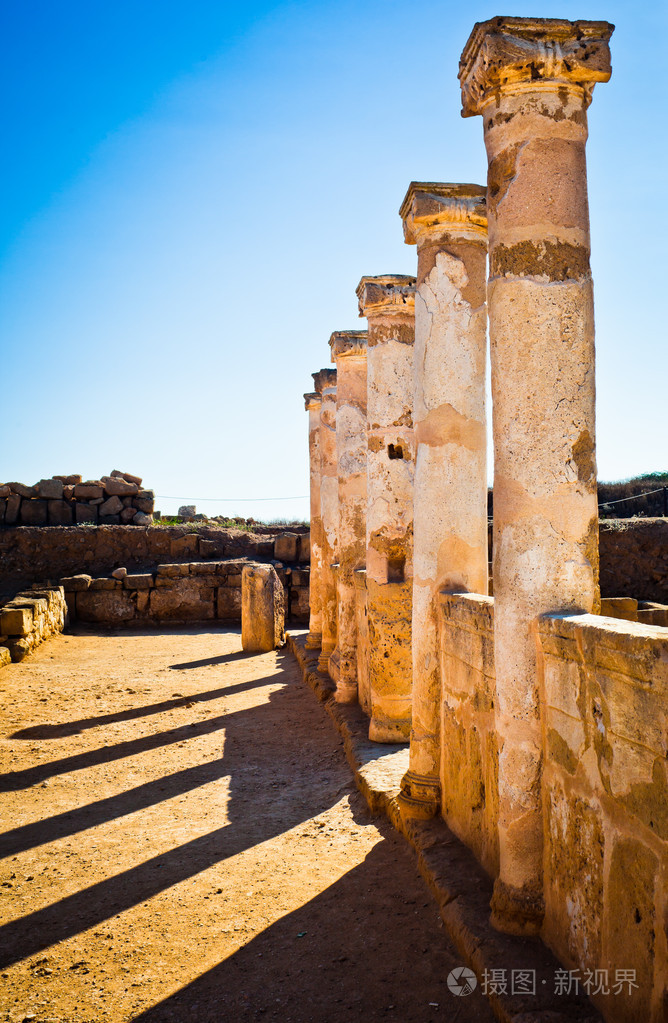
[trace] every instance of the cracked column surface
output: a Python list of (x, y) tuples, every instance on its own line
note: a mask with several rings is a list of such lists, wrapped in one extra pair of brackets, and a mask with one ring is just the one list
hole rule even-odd
[(321, 472), (320, 439), (321, 395), (316, 392), (304, 393), (305, 407), (309, 414), (309, 454), (310, 476), (310, 560), (309, 583), (309, 631), (306, 641), (306, 649), (320, 649), (322, 644), (321, 576), (322, 570), (322, 529), (320, 479)]
[(512, 18), (498, 18), (476, 25), (463, 52), (459, 71), (464, 116), (482, 114), (488, 159), (489, 307), (494, 441), (494, 562), (496, 697), (495, 715), (499, 747), (499, 819), (500, 869), (492, 901), (492, 921), (498, 929), (516, 933), (536, 933), (543, 917), (542, 878), (541, 740), (533, 627), (541, 612), (596, 610), (598, 599), (598, 541), (594, 401), (594, 327), (585, 154), (588, 109), (594, 84), (610, 79), (609, 40), (613, 27), (605, 22)]
[(336, 411), (336, 433), (339, 513), (337, 536), (337, 645), (329, 660), (330, 675), (336, 683), (335, 701), (354, 704), (358, 698), (357, 663), (357, 639), (355, 570), (365, 566), (366, 550), (367, 452), (366, 420), (367, 416), (367, 331), (344, 331), (333, 333), (330, 338), (331, 356), (337, 367)]
[(485, 385), (486, 353), (486, 286), (487, 224), (484, 187), (473, 184), (411, 183), (400, 211), (407, 244), (417, 244), (418, 272), (415, 305), (414, 410), (415, 446), (412, 655), (413, 661), (412, 725), (409, 769), (403, 780), (399, 806), (404, 817), (428, 818), (437, 813), (441, 804), (440, 779), (440, 717), (441, 689), (438, 624), (438, 591), (488, 593)]
[(320, 468), (321, 545), (322, 555), (320, 582), (321, 631), (322, 638), (318, 667), (321, 672), (329, 672), (329, 657), (336, 647), (337, 624), (337, 607), (334, 564), (336, 556), (336, 538), (338, 527), (338, 494), (336, 444), (336, 369), (325, 368), (313, 375), (316, 390), (321, 396), (321, 404), (319, 438), (320, 444)]
[(368, 679), (370, 699), (370, 739), (379, 742), (406, 742), (410, 736), (412, 675), (411, 643), (414, 442), (412, 417), (413, 399), (413, 352), (415, 321), (415, 277), (390, 275), (362, 278), (357, 289), (360, 314), (368, 319), (367, 364), (367, 495), (366, 552), (369, 646)]

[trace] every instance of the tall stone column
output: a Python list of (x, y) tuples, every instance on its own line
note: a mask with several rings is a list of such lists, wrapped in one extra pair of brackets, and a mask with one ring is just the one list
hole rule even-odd
[(322, 573), (322, 527), (320, 483), (321, 471), (320, 442), (321, 395), (316, 392), (304, 393), (305, 407), (309, 414), (309, 453), (310, 475), (310, 560), (309, 583), (309, 631), (306, 641), (306, 649), (321, 649), (322, 637), (321, 577)]
[(316, 391), (321, 395), (319, 438), (320, 448), (320, 468), (321, 545), (322, 555), (320, 582), (321, 629), (322, 639), (318, 667), (321, 672), (329, 672), (329, 658), (336, 646), (337, 626), (337, 602), (334, 566), (336, 558), (336, 539), (338, 527), (338, 490), (336, 444), (336, 370), (327, 368), (313, 374)]
[(609, 38), (614, 27), (605, 22), (497, 18), (476, 25), (463, 53), (459, 72), (464, 116), (482, 114), (488, 159), (489, 277), (488, 293), (494, 432), (494, 562), (496, 698), (495, 712), (499, 749), (500, 875), (495, 884), (491, 916), (498, 929), (529, 934), (540, 928), (543, 912), (542, 886), (541, 739), (533, 630), (540, 613), (596, 609), (598, 598), (598, 548), (594, 400), (594, 326), (585, 153), (588, 108), (595, 83), (610, 79)]
[(357, 643), (355, 570), (364, 566), (366, 557), (367, 445), (367, 331), (346, 331), (333, 333), (330, 338), (331, 356), (337, 367), (336, 404), (336, 434), (338, 477), (338, 504), (339, 512), (337, 536), (337, 646), (329, 661), (330, 674), (336, 683), (335, 700), (346, 703), (357, 702)]
[(366, 533), (369, 646), (369, 679), (371, 714), (369, 738), (379, 742), (406, 742), (410, 735), (412, 674), (411, 639), (414, 443), (412, 418), (413, 386), (412, 378), (415, 302), (415, 278), (406, 276), (363, 277), (357, 289), (360, 313), (368, 319), (367, 366), (367, 514)]
[(409, 769), (402, 782), (400, 805), (403, 816), (429, 818), (440, 808), (440, 718), (441, 684), (439, 659), (438, 594), (441, 590), (488, 593), (485, 379), (486, 363), (486, 285), (487, 223), (484, 187), (465, 184), (411, 183), (401, 208), (406, 243), (417, 244), (418, 272), (415, 305), (414, 402), (413, 414), (416, 450), (414, 494), (413, 612), (412, 629), (413, 680), (411, 745)]

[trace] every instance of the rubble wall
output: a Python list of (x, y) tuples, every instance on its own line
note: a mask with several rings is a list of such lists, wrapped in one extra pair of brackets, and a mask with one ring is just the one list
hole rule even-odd
[(19, 589), (31, 584), (84, 572), (90, 575), (109, 575), (116, 567), (127, 567), (129, 571), (154, 570), (159, 563), (189, 561), (207, 558), (221, 559), (245, 557), (260, 561), (277, 560), (287, 564), (308, 562), (308, 534), (301, 537), (286, 532), (272, 536), (259, 536), (247, 531), (212, 527), (170, 526), (154, 525), (150, 527), (105, 526), (72, 528), (64, 527), (26, 527), (7, 529), (0, 533), (0, 593), (12, 595)]
[(601, 593), (603, 597), (624, 596), (633, 597), (639, 600), (668, 603), (668, 518), (636, 518), (601, 521), (599, 525), (599, 544)]
[(67, 623), (67, 608), (65, 595), (63, 587), (35, 589), (17, 594), (11, 601), (6, 602), (0, 606), (0, 668), (11, 661), (20, 662), (40, 644), (56, 633), (61, 632)]
[[(178, 624), (213, 621), (240, 622), (242, 606), (242, 570), (251, 563), (247, 558), (213, 561), (161, 563), (154, 571), (132, 572), (121, 578), (102, 576), (95, 578), (83, 573), (61, 579), (71, 621), (119, 626), (147, 626), (165, 623)], [(308, 620), (308, 571), (279, 565), (276, 571), (285, 593), (285, 605), (293, 621), (304, 622)]]
[(152, 490), (142, 489), (142, 478), (115, 470), (109, 475), (99, 479), (83, 481), (81, 475), (59, 476), (43, 479), (32, 486), (16, 482), (0, 484), (0, 528), (18, 525), (29, 526), (67, 526), (75, 524), (106, 525), (119, 524), (141, 526), (148, 526), (153, 519), (155, 495)]

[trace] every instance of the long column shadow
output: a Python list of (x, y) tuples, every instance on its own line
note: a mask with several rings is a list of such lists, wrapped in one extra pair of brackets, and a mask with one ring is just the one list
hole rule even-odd
[[(213, 732), (225, 727), (228, 715), (223, 714), (204, 721), (194, 722), (161, 732), (88, 751), (0, 775), (0, 792), (14, 791), (32, 786), (57, 775), (85, 769), (114, 761)], [(280, 676), (275, 674), (263, 678), (220, 690), (219, 697), (277, 682)]]
[(209, 702), (223, 697), (265, 685), (269, 679), (261, 678), (226, 687), (221, 687), (193, 695), (175, 697), (152, 704), (111, 713), (67, 722), (30, 726), (11, 734), (9, 738), (17, 740), (55, 739), (73, 736), (89, 729), (109, 724), (130, 721), (184, 707), (194, 704)]
[(401, 1021), (405, 1023), (435, 1023), (445, 1019), (462, 1023), (492, 1023), (494, 1016), (478, 990), (465, 1000), (452, 996), (447, 987), (448, 973), (463, 962), (449, 943), (439, 923), (437, 909), (418, 874), (410, 852), (399, 836), (390, 832), (384, 822), (376, 822), (385, 837), (368, 853), (365, 859), (320, 894), (267, 928), (237, 951), (180, 990), (135, 1017), (134, 1023), (152, 1023), (196, 1019), (198, 1023), (253, 1023), (258, 1019), (290, 1020), (294, 1023), (350, 1023), (354, 1021)]
[[(0, 968), (4, 968), (128, 909), (223, 860), (287, 830), (331, 807), (353, 785), (341, 763), (319, 762), (323, 739), (317, 735), (322, 724), (321, 709), (293, 676), (278, 673), (264, 680), (284, 684), (270, 695), (268, 704), (173, 730), (62, 760), (43, 767), (17, 773), (25, 784), (27, 776), (34, 780), (67, 770), (78, 769), (226, 728), (223, 758), (175, 775), (174, 786), (216, 779), (230, 774), (228, 824), (92, 885), (0, 928)], [(158, 783), (148, 783), (130, 795), (130, 799), (146, 801), (159, 793)], [(107, 800), (102, 802), (92, 813), (101, 816), (112, 808)], [(116, 811), (120, 809), (123, 796), (111, 797)], [(304, 720), (311, 723), (304, 739)], [(297, 725), (301, 725), (299, 742), (295, 737)], [(54, 829), (65, 823), (54, 818)], [(265, 778), (265, 784), (258, 784), (258, 776)]]

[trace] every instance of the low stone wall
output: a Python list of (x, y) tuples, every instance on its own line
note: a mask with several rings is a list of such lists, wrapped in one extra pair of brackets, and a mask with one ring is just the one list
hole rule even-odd
[(273, 536), (260, 536), (244, 530), (201, 526), (195, 530), (190, 525), (168, 526), (154, 525), (145, 528), (118, 526), (107, 526), (71, 528), (46, 528), (26, 527), (0, 530), (0, 594), (10, 595), (34, 582), (57, 581), (62, 577), (85, 573), (92, 576), (110, 575), (115, 568), (122, 566), (132, 572), (155, 571), (160, 563), (247, 557), (259, 561), (276, 561), (297, 567), (309, 563), (309, 534), (280, 533)]
[(109, 476), (83, 482), (80, 475), (58, 476), (41, 480), (33, 486), (12, 482), (0, 486), (0, 527), (20, 525), (35, 526), (67, 526), (75, 524), (120, 524), (146, 526), (151, 523), (154, 510), (154, 491), (142, 489), (142, 478), (114, 470)]
[[(543, 734), (542, 779), (545, 914), (542, 937), (568, 967), (578, 971), (580, 986), (598, 970), (608, 972), (607, 994), (591, 985), (588, 993), (607, 1018), (632, 1021), (661, 1019), (663, 992), (668, 982), (668, 786), (666, 707), (668, 703), (668, 628), (595, 615), (550, 615), (539, 620), (536, 635)], [(440, 632), (442, 703), (441, 728), (441, 777), (444, 819), (494, 878), (498, 873), (498, 807), (497, 752), (494, 731), (495, 676), (493, 638), (494, 599), (470, 594), (442, 595)], [(614, 985), (622, 970), (635, 970), (634, 986)], [(618, 610), (638, 614), (638, 608), (620, 606)]]
[[(99, 624), (111, 624), (117, 626), (149, 626), (167, 622), (177, 624), (212, 621), (241, 622), (241, 584), (243, 567), (251, 562), (245, 559), (219, 561), (166, 563), (158, 565), (154, 572), (127, 573), (123, 578), (104, 576), (94, 578), (87, 574), (80, 574), (60, 580), (64, 589), (71, 620)], [(308, 572), (277, 566), (276, 570), (285, 592), (286, 605), (293, 622), (308, 621)]]
[(498, 754), (494, 716), (495, 686), (493, 620), (494, 603), (492, 598), (480, 595), (440, 594), (440, 670), (442, 683), (440, 776), (442, 799), (442, 815), (455, 834), (468, 846), (491, 877), (497, 877), (499, 866), (498, 815)]
[(601, 521), (599, 529), (600, 570), (601, 594), (605, 597), (632, 597), (638, 600), (668, 603), (668, 518), (639, 518)]
[(563, 962), (582, 971), (609, 970), (609, 987), (613, 986), (617, 970), (635, 970), (636, 989), (611, 995), (591, 993), (604, 1014), (614, 1001), (614, 1019), (636, 1021), (662, 1018), (663, 993), (668, 981), (668, 952), (665, 922), (668, 917), (668, 791), (666, 707), (668, 703), (668, 629), (587, 615), (546, 617), (539, 626), (544, 734), (546, 739), (542, 785), (545, 820), (544, 890), (546, 911), (543, 937)]
[(0, 667), (11, 661), (19, 662), (37, 646), (52, 635), (63, 630), (67, 621), (67, 606), (63, 587), (39, 588), (20, 593), (11, 600), (4, 603), (0, 609)]

